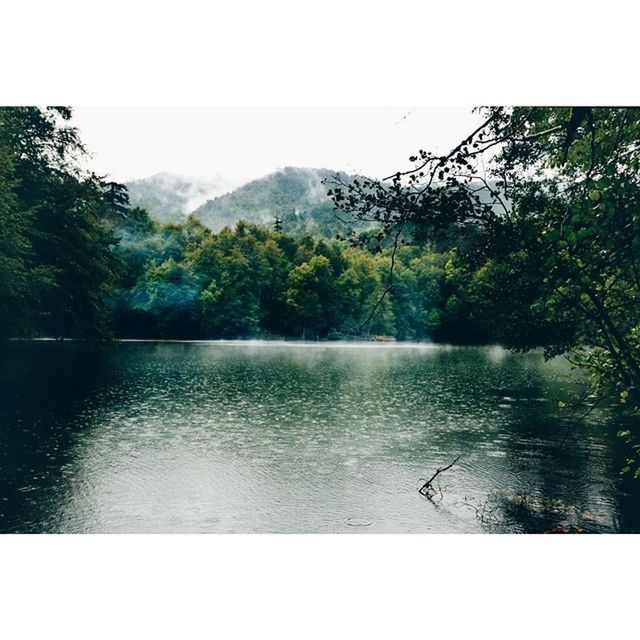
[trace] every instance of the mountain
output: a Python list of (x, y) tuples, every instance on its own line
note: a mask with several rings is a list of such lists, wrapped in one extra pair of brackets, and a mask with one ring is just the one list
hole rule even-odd
[[(192, 215), (216, 232), (226, 226), (234, 226), (240, 219), (254, 224), (273, 227), (277, 217), (282, 221), (282, 232), (299, 235), (306, 233), (316, 235), (333, 236), (337, 233), (346, 233), (354, 226), (342, 223), (337, 217), (331, 201), (326, 193), (328, 187), (321, 180), (333, 178), (337, 172), (326, 169), (318, 169), (287, 167), (260, 179), (254, 180), (230, 192), (209, 200), (193, 211)], [(343, 179), (348, 179), (347, 174), (340, 174)]]
[(218, 174), (211, 177), (188, 177), (166, 172), (162, 172), (152, 176), (126, 183), (129, 194), (131, 205), (145, 208), (153, 218), (162, 222), (181, 222), (191, 211), (207, 201), (231, 190), (235, 185)]

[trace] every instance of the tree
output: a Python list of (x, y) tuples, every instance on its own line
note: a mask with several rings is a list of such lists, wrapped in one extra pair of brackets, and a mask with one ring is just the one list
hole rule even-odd
[(163, 338), (193, 338), (198, 336), (200, 317), (199, 297), (200, 291), (199, 284), (191, 271), (186, 264), (176, 262), (172, 257), (161, 264), (148, 269), (143, 280), (143, 286), (139, 293), (139, 307), (151, 315), (154, 319), (156, 336)]
[(295, 324), (303, 339), (325, 337), (331, 328), (335, 328), (335, 313), (336, 303), (334, 279), (334, 275), (329, 258), (322, 255), (315, 255), (291, 271), (288, 280), (288, 289), (286, 293), (286, 301), (294, 315)]
[(267, 298), (283, 288), (278, 286), (276, 272), (283, 254), (276, 244), (270, 240), (270, 232), (239, 221), (235, 231), (226, 228), (217, 236), (212, 236), (191, 254), (194, 268), (199, 272), (206, 285), (201, 296), (205, 323), (213, 337), (244, 338), (257, 336), (272, 312), (277, 313), (277, 302), (267, 310), (265, 302)]
[(30, 292), (30, 272), (28, 262), (31, 256), (31, 247), (27, 235), (27, 228), (31, 221), (29, 212), (22, 208), (15, 194), (16, 182), (12, 158), (6, 149), (0, 148), (0, 227), (3, 231), (0, 235), (0, 336), (17, 335), (27, 330), (33, 304)]
[(436, 155), (423, 149), (409, 159), (413, 166), (379, 181), (364, 179), (345, 184), (337, 176), (330, 189), (335, 206), (359, 219), (379, 222), (387, 236), (410, 225), (429, 238), (456, 227), (461, 237), (465, 231), (472, 240), (459, 243), (455, 264), (475, 286), (475, 299), (484, 303), (486, 313), (493, 313), (499, 335), (506, 347), (525, 351), (543, 345), (547, 357), (565, 353), (574, 365), (586, 371), (597, 398), (617, 398), (637, 414), (640, 401), (640, 108), (501, 108), (481, 109), (484, 119), (481, 125), (446, 155)]
[(384, 299), (379, 306), (376, 314), (371, 315), (371, 310), (381, 295), (384, 288), (383, 278), (388, 269), (386, 261), (365, 251), (349, 249), (344, 253), (348, 261), (348, 266), (339, 277), (337, 284), (343, 311), (340, 326), (342, 334), (355, 337), (371, 334), (394, 334), (394, 316), (393, 307), (390, 299)]

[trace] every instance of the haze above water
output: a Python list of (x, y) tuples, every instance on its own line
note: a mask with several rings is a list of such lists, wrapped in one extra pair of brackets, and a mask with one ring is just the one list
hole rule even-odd
[[(639, 531), (639, 484), (619, 477), (626, 450), (614, 433), (624, 426), (611, 409), (596, 410), (577, 428), (554, 405), (574, 390), (562, 359), (545, 364), (540, 354), (513, 355), (499, 348), (454, 348), (426, 345), (383, 345), (332, 343), (122, 343), (100, 350), (54, 342), (11, 344), (0, 356), (0, 530), (6, 532), (424, 532), (546, 531), (555, 528), (591, 531)], [(459, 455), (461, 460), (442, 476), (434, 504), (419, 495), (420, 481)]]

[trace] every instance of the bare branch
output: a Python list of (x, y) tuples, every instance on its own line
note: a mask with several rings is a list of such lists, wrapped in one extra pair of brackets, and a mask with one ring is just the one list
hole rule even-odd
[(462, 455), (458, 455), (451, 463), (446, 466), (442, 468), (438, 468), (431, 478), (425, 482), (419, 490), (419, 493), (424, 496), (431, 500), (436, 493), (432, 483), (437, 479), (440, 474), (446, 471), (455, 465), (460, 459)]

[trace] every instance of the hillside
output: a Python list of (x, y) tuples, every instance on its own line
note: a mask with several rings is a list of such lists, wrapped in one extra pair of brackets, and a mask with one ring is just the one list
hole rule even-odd
[(315, 169), (287, 167), (263, 178), (252, 181), (233, 191), (209, 200), (191, 213), (215, 232), (226, 226), (234, 226), (240, 219), (255, 224), (273, 227), (276, 217), (282, 220), (282, 232), (298, 235), (306, 233), (314, 235), (332, 236), (338, 233), (348, 232), (352, 225), (346, 225), (337, 218), (332, 203), (326, 194), (327, 187), (322, 184), (322, 180), (332, 178), (337, 172), (325, 169)]
[(162, 172), (143, 179), (132, 181), (126, 184), (132, 206), (139, 206), (146, 209), (153, 218), (162, 222), (182, 222), (188, 214), (203, 203), (232, 189), (234, 185), (223, 177), (218, 175), (210, 177), (188, 177), (166, 172)]

